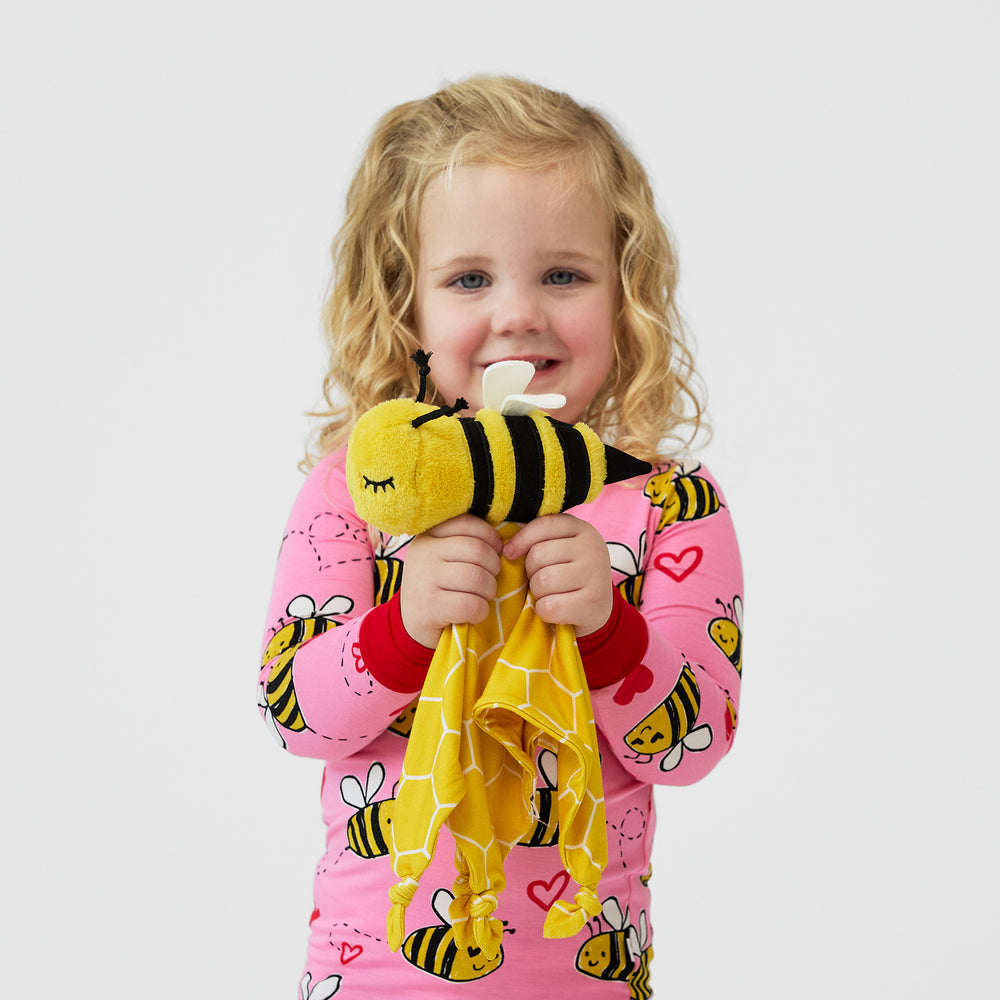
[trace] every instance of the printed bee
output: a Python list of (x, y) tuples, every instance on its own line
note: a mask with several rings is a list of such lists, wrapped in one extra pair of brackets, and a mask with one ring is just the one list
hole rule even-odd
[(432, 898), (432, 908), (442, 924), (423, 927), (413, 932), (405, 940), (402, 947), (403, 955), (411, 964), (425, 972), (451, 982), (466, 982), (484, 978), (500, 967), (504, 954), (502, 944), (495, 958), (490, 961), (479, 948), (471, 947), (460, 949), (456, 944), (449, 914), (449, 906), (454, 897), (448, 889), (439, 889)]
[(340, 623), (330, 617), (349, 613), (354, 605), (350, 598), (342, 596), (330, 597), (318, 611), (312, 597), (300, 594), (287, 605), (286, 613), (292, 620), (277, 630), (265, 649), (261, 666), (273, 661), (262, 696), (262, 705), (269, 720), (291, 731), (300, 732), (308, 728), (298, 705), (293, 686), (292, 665), (299, 648), (314, 636), (321, 634)]
[(650, 978), (650, 964), (653, 958), (653, 949), (648, 944), (648, 928), (646, 912), (642, 911), (640, 915), (638, 935), (639, 956), (637, 965), (629, 978), (630, 992), (630, 1000), (650, 1000), (652, 993)]
[(713, 641), (727, 657), (740, 675), (742, 664), (742, 600), (739, 595), (735, 595), (731, 605), (726, 604), (717, 598), (715, 602), (723, 608), (723, 616), (712, 619), (708, 626), (708, 632)]
[(385, 781), (385, 770), (383, 765), (376, 761), (371, 766), (367, 774), (366, 785), (363, 790), (358, 778), (352, 775), (345, 776), (341, 781), (340, 790), (343, 801), (357, 810), (349, 819), (347, 825), (348, 846), (358, 857), (370, 859), (389, 855), (390, 830), (395, 799), (391, 798), (375, 801), (375, 797)]
[(641, 594), (644, 577), (642, 566), (645, 558), (646, 540), (646, 532), (642, 531), (639, 539), (638, 552), (633, 552), (626, 544), (615, 542), (607, 542), (612, 570), (623, 574), (626, 578), (616, 586), (623, 598), (634, 607), (639, 608), (641, 604)]
[(727, 742), (731, 740), (738, 723), (738, 715), (734, 704), (728, 691), (726, 691), (725, 696), (727, 711), (725, 730), (725, 734)]
[(593, 934), (580, 949), (576, 958), (576, 968), (585, 975), (605, 980), (628, 981), (634, 972), (635, 961), (640, 951), (637, 930), (628, 924), (628, 913), (623, 914), (616, 897), (609, 897), (602, 905), (602, 916), (612, 930)]
[(342, 980), (342, 975), (331, 975), (312, 985), (312, 973), (306, 972), (300, 983), (300, 1000), (328, 1000), (339, 992)]
[(531, 847), (545, 847), (557, 845), (559, 833), (557, 805), (554, 795), (557, 785), (556, 763), (558, 758), (552, 750), (543, 749), (538, 756), (538, 768), (547, 787), (537, 787), (532, 796), (532, 814), (535, 819), (533, 828), (519, 841), (519, 845)]
[(374, 604), (378, 605), (386, 603), (399, 591), (402, 581), (403, 561), (395, 556), (410, 540), (410, 535), (397, 538), (379, 532), (379, 541), (375, 548), (374, 570), (375, 578), (375, 589)]
[(688, 472), (678, 465), (649, 479), (643, 493), (650, 499), (652, 506), (662, 508), (656, 531), (660, 532), (668, 525), (681, 521), (688, 521), (709, 516), (717, 512), (723, 505), (713, 485), (706, 480), (693, 474), (701, 468), (700, 463)]
[(489, 366), (483, 375), (484, 408), (474, 417), (456, 416), (468, 404), (460, 398), (453, 406), (436, 407), (424, 401), (429, 355), (419, 350), (412, 356), (418, 367), (421, 385), (416, 400), (392, 400), (381, 403), (360, 418), (352, 431), (346, 458), (347, 483), (358, 514), (373, 526), (396, 535), (420, 533), (447, 519), (470, 512), (497, 526), (505, 521), (526, 522), (540, 515), (559, 512), (596, 499), (604, 485), (651, 471), (651, 466), (607, 445), (585, 424), (570, 425), (549, 417), (541, 408), (559, 408), (566, 400), (558, 394), (534, 397), (522, 395), (535, 371), (529, 362), (508, 361)]
[(700, 689), (690, 665), (686, 663), (675, 687), (667, 698), (632, 729), (624, 738), (627, 745), (639, 755), (651, 760), (654, 754), (676, 747), (694, 726), (700, 707)]
[(388, 727), (389, 731), (408, 738), (413, 726), (419, 700), (419, 695), (413, 702), (400, 713)]

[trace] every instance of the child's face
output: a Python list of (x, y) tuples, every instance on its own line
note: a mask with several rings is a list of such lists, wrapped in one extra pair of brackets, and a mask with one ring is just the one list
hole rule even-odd
[(508, 359), (530, 360), (537, 369), (528, 393), (563, 393), (568, 403), (552, 415), (566, 421), (577, 421), (603, 384), (613, 362), (618, 283), (610, 225), (600, 205), (582, 186), (568, 191), (557, 171), (532, 172), (497, 166), (468, 166), (455, 169), (448, 183), (441, 175), (431, 182), (423, 198), (419, 222), (419, 254), (415, 291), (416, 331), (422, 346), (433, 353), (430, 377), (448, 404), (463, 396), (473, 411), (482, 408), (481, 377), (486, 365)]

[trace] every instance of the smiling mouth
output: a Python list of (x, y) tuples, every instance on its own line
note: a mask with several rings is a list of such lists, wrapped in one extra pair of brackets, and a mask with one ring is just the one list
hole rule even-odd
[(497, 361), (489, 362), (483, 366), (484, 368), (502, 361), (526, 361), (534, 366), (536, 371), (543, 371), (551, 368), (558, 363), (555, 359), (515, 358), (504, 358)]

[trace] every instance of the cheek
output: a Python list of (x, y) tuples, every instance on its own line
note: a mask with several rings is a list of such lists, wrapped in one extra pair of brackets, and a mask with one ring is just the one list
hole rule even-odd
[(416, 313), (416, 333), (423, 347), (456, 357), (469, 353), (479, 343), (479, 332), (474, 318), (469, 311), (428, 304)]
[(614, 341), (615, 313), (605, 302), (577, 310), (568, 320), (567, 330), (571, 330), (578, 350), (585, 351), (598, 363), (610, 362), (614, 353)]

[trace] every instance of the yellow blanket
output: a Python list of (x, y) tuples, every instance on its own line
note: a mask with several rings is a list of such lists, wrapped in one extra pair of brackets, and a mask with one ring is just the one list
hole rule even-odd
[[(556, 901), (546, 915), (545, 937), (569, 937), (602, 911), (596, 889), (607, 859), (603, 786), (592, 705), (572, 626), (549, 625), (535, 615), (523, 563), (503, 559), (493, 612), (484, 624), (454, 626), (441, 635), (416, 710), (393, 815), (390, 857), (399, 882), (389, 891), (388, 941), (395, 951), (405, 938), (404, 913), (433, 854), (441, 823), (446, 823), (456, 843), (456, 878), (450, 913), (458, 947), (478, 947), (492, 959), (500, 949), (502, 923), (492, 915), (505, 884), (503, 863), (510, 850), (531, 828), (536, 754), (545, 747), (557, 754), (557, 788), (555, 798), (559, 824), (559, 847), (563, 865), (580, 887), (572, 902)], [(506, 542), (521, 526), (509, 522), (499, 528)]]

